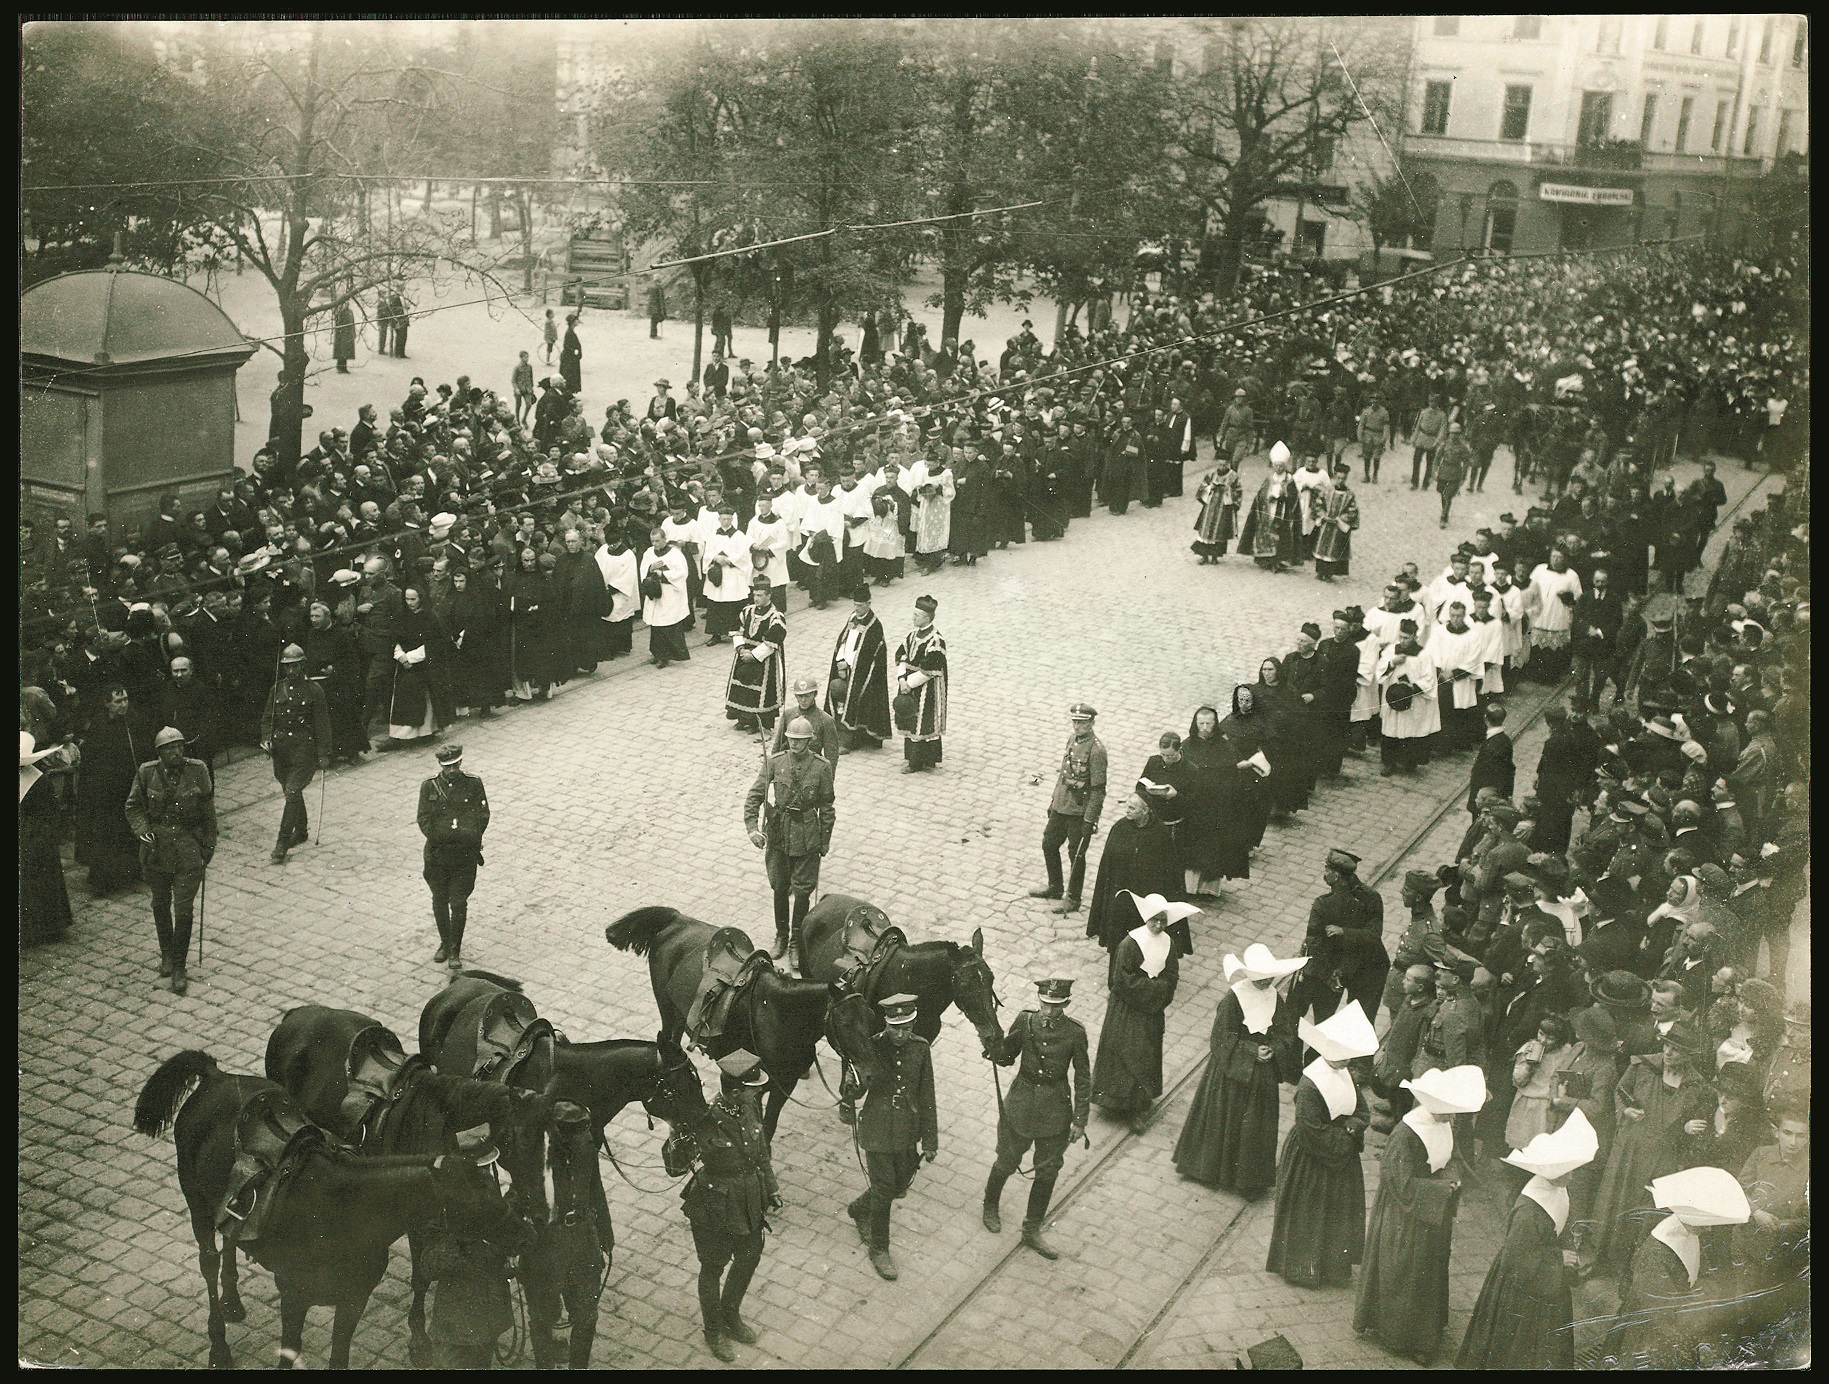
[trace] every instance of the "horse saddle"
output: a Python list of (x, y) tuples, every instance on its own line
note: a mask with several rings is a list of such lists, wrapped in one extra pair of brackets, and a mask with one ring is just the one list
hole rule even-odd
[(228, 1184), (214, 1222), (228, 1242), (246, 1248), (260, 1237), (293, 1172), (308, 1153), (324, 1143), (324, 1132), (308, 1120), (291, 1096), (276, 1085), (260, 1090), (243, 1105), (235, 1126), (234, 1156)]
[(401, 1091), (401, 1078), (413, 1062), (391, 1030), (377, 1024), (359, 1031), (352, 1039), (345, 1061), (346, 1091), (338, 1105), (335, 1132), (350, 1140), (359, 1140), (363, 1126), (375, 1110), (386, 1108)]
[(748, 936), (739, 929), (723, 928), (714, 933), (706, 943), (701, 980), (686, 1019), (686, 1033), (702, 1047), (723, 1033), (736, 999), (761, 971), (771, 966), (767, 951), (754, 948)]
[(899, 948), (907, 945), (907, 938), (901, 929), (892, 924), (883, 911), (870, 904), (859, 904), (844, 919), (844, 952), (838, 962), (839, 988), (871, 999), (879, 987), (876, 983), (886, 961)]
[(439, 1054), (440, 1071), (505, 1083), (535, 1051), (541, 1039), (551, 1040), (554, 1031), (549, 1021), (539, 1018), (534, 1003), (521, 993), (498, 990), (475, 999), (459, 1013)]

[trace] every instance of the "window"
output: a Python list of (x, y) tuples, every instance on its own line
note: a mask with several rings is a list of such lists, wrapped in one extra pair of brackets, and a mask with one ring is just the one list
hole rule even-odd
[(1699, 17), (1695, 22), (1692, 31), (1689, 50), (1692, 55), (1702, 54), (1705, 28), (1705, 21)]
[(1658, 105), (1658, 96), (1654, 93), (1647, 93), (1644, 98), (1643, 110), (1639, 135), (1640, 144), (1646, 148), (1650, 147), (1654, 132)]
[(1509, 254), (1514, 240), (1517, 214), (1517, 188), (1509, 181), (1498, 181), (1490, 187), (1487, 199), (1487, 212), (1482, 244), (1488, 251), (1497, 254)]
[(1791, 56), (1791, 65), (1800, 68), (1804, 66), (1804, 62), (1807, 43), (1807, 18), (1800, 18), (1798, 22), (1794, 37)]
[(1733, 17), (1730, 22), (1727, 37), (1725, 56), (1731, 59), (1737, 57), (1739, 48), (1742, 22), (1739, 17)]
[(1301, 251), (1310, 257), (1319, 258), (1323, 255), (1327, 223), (1303, 219), (1300, 227), (1299, 242)]
[(1653, 40), (1653, 47), (1658, 50), (1664, 50), (1667, 45), (1669, 22), (1669, 15), (1662, 15), (1658, 17)]
[(1762, 33), (1758, 61), (1764, 65), (1772, 65), (1775, 35), (1776, 16), (1768, 14), (1765, 18)]
[(1789, 150), (1789, 142), (1794, 112), (1788, 108), (1780, 111), (1779, 123), (1773, 153), (1775, 158), (1784, 156)]
[(1612, 93), (1589, 91), (1583, 93), (1576, 143), (1580, 145), (1592, 145), (1605, 139), (1610, 135)]
[(1675, 143), (1675, 151), (1679, 153), (1685, 152), (1695, 103), (1695, 96), (1684, 96), (1681, 101)]
[(1603, 55), (1618, 55), (1621, 50), (1623, 20), (1617, 16), (1601, 18), (1598, 30), (1596, 52)]
[(1425, 95), (1420, 132), (1425, 135), (1445, 135), (1448, 127), (1452, 87), (1452, 79), (1426, 82)]
[(1726, 135), (1730, 106), (1729, 100), (1720, 100), (1717, 105), (1711, 140), (1711, 151), (1720, 152)]
[(1505, 88), (1504, 103), (1499, 137), (1504, 140), (1524, 140), (1527, 136), (1532, 96), (1532, 87), (1525, 85), (1509, 85)]
[(1433, 22), (1433, 32), (1435, 36), (1458, 36), (1460, 29), (1460, 17), (1456, 15), (1448, 16), (1435, 16)]
[(1759, 109), (1755, 106), (1749, 108), (1743, 147), (1743, 155), (1750, 156), (1754, 154), (1758, 128)]
[(1334, 136), (1318, 136), (1313, 140), (1309, 165), (1311, 173), (1316, 174), (1326, 173), (1333, 168), (1335, 157), (1336, 141)]
[(1541, 40), (1544, 15), (1517, 15), (1514, 20), (1513, 38), (1517, 40)]

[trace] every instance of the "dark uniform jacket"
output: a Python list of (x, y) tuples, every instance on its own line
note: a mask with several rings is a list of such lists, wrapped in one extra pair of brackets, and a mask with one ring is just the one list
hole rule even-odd
[(790, 856), (825, 855), (836, 818), (831, 766), (816, 754), (809, 753), (799, 762), (790, 751), (768, 755), (746, 798), (744, 813), (747, 830), (756, 830), (759, 818), (770, 849)]
[(1050, 805), (1051, 812), (1078, 817), (1095, 826), (1102, 812), (1107, 776), (1107, 759), (1105, 747), (1095, 734), (1082, 739), (1070, 734)]
[(210, 772), (201, 761), (185, 758), (174, 772), (156, 760), (139, 766), (125, 805), (127, 820), (136, 837), (152, 836), (152, 844), (142, 849), (142, 867), (171, 873), (200, 871), (216, 847), (218, 827)]
[(777, 721), (770, 754), (786, 751), (786, 728), (792, 719), (802, 717), (808, 720), (813, 729), (813, 752), (825, 760), (832, 769), (835, 782), (836, 766), (840, 752), (840, 733), (836, 721), (829, 713), (818, 707), (802, 709), (796, 698), (792, 705), (784, 709)]
[(899, 1040), (885, 1032), (874, 1037), (880, 1076), (868, 1089), (855, 1124), (858, 1146), (865, 1152), (885, 1153), (905, 1151), (918, 1145), (930, 1152), (937, 1148), (938, 1134), (934, 1079), (929, 1045), (916, 1034)]
[(1037, 1011), (1022, 1011), (1011, 1024), (1001, 1046), (991, 1054), (997, 1065), (1006, 1066), (1021, 1061), (1002, 1106), (1002, 1117), (1016, 1137), (1028, 1139), (1064, 1136), (1073, 1124), (1085, 1125), (1090, 1109), (1089, 1043), (1085, 1027), (1064, 1014), (1048, 1021)]
[(758, 1118), (747, 1108), (732, 1107), (722, 1095), (711, 1104), (704, 1119), (691, 1132), (695, 1163), (693, 1175), (681, 1194), (685, 1213), (695, 1227), (738, 1237), (748, 1237), (766, 1229), (766, 1215), (778, 1193), (768, 1139)]
[(1502, 733), (1495, 735), (1489, 734), (1482, 742), (1470, 771), (1467, 811), (1476, 812), (1476, 799), (1481, 788), (1490, 787), (1496, 789), (1503, 798), (1510, 799), (1514, 786), (1515, 773), (1512, 741), (1508, 735)]
[(427, 866), (481, 864), (481, 841), (490, 819), (490, 811), (482, 779), (459, 770), (453, 782), (440, 773), (424, 780), (420, 790), (416, 822), (425, 837), (424, 858)]
[(1447, 1069), (1459, 1065), (1484, 1065), (1486, 1053), (1484, 1016), (1477, 1001), (1465, 994), (1439, 1000), (1412, 1062), (1411, 1077), (1418, 1077), (1431, 1068)]
[(278, 752), (283, 749), (299, 753), (312, 752), (322, 757), (329, 753), (330, 731), (327, 702), (322, 687), (304, 678), (290, 679), (282, 677), (273, 687), (260, 720), (260, 742)]

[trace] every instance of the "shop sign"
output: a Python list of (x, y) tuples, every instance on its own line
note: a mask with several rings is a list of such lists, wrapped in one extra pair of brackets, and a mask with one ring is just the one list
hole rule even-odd
[(1545, 182), (1539, 186), (1540, 199), (1545, 201), (1598, 206), (1628, 207), (1636, 204), (1635, 192), (1629, 188), (1603, 188)]

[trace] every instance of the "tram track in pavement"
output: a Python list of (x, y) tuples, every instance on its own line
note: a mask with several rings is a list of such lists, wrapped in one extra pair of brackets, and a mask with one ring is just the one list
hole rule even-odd
[[(1204, 1051), (1159, 1097), (1143, 1133), (1127, 1129), (1109, 1144), (1054, 1200), (1048, 1220), (1055, 1221), (1101, 1184), (1102, 1180), (1149, 1147), (1149, 1156), (1160, 1156), (1153, 1145), (1146, 1146), (1143, 1139), (1183, 1093), (1191, 1090), (1204, 1072), (1210, 1055)], [(1241, 1201), (1225, 1218), (1194, 1262), (1178, 1279), (1140, 1331), (1133, 1332), (1119, 1357), (1105, 1368), (1130, 1368), (1158, 1328), (1168, 1319), (1190, 1288), (1205, 1280), (1206, 1271), (1234, 1239), (1260, 1201)], [(922, 1367), (924, 1356), (938, 1355), (951, 1328), (1026, 1255), (1030, 1253), (1019, 1241), (996, 1258), (909, 1349), (887, 1363), (894, 1369)], [(1465, 783), (1457, 783), (1363, 880), (1372, 889), (1390, 878), (1451, 811), (1464, 802)], [(1534, 698), (1527, 716), (1514, 724), (1513, 737), (1519, 737), (1543, 718), (1548, 708), (1564, 697), (1572, 682), (1566, 676)], [(1771, 479), (1770, 473), (1760, 477), (1717, 522), (1710, 546), (1730, 532), (1733, 519)]]

